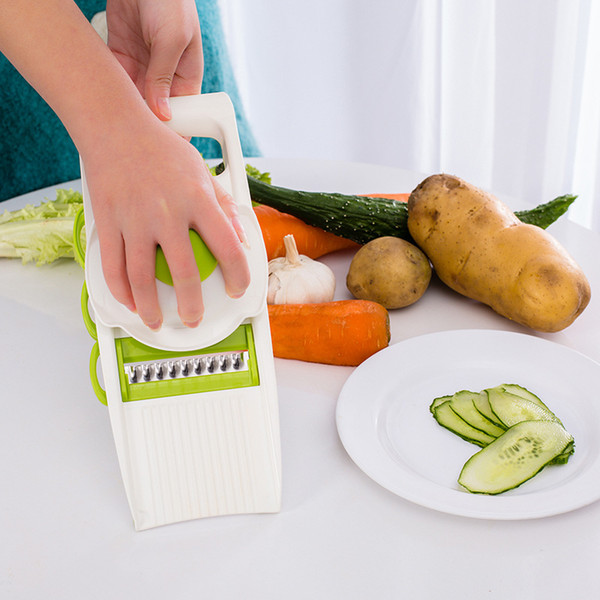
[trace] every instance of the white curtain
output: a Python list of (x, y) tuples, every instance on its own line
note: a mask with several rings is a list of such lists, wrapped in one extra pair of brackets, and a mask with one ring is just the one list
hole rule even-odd
[(600, 0), (267, 0), (220, 0), (227, 38), (245, 106), (265, 156), (338, 159), (395, 166), (424, 173), (450, 172), (496, 193), (514, 197), (519, 208), (548, 200), (566, 192), (580, 195), (568, 214), (574, 220), (600, 232)]

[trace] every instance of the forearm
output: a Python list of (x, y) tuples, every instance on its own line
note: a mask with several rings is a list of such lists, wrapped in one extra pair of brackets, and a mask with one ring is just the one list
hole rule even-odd
[(131, 122), (133, 115), (144, 121), (153, 117), (131, 80), (74, 3), (70, 0), (17, 0), (13, 2), (2, 2), (0, 6), (0, 49), (58, 115), (81, 153), (91, 150), (102, 138)]

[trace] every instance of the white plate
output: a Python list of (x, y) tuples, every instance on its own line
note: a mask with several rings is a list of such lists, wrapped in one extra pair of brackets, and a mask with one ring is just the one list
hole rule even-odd
[[(435, 333), (409, 339), (380, 351), (357, 368), (347, 380), (338, 399), (336, 419), (340, 438), (348, 454), (363, 471), (383, 487), (410, 501), (435, 510), (475, 518), (498, 519), (528, 519), (553, 515), (580, 508), (600, 498), (600, 364), (574, 350), (535, 336), (502, 331), (480, 330), (462, 330)], [(439, 426), (430, 414), (429, 405), (434, 398), (463, 389), (479, 390), (502, 383), (517, 383), (536, 393), (559, 417), (575, 439), (576, 450), (567, 465), (550, 466), (518, 488), (500, 495), (490, 496), (467, 493), (456, 482), (464, 462), (479, 449)]]

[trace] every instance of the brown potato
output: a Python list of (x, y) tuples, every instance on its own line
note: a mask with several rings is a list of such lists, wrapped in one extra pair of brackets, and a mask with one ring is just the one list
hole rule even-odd
[(428, 177), (411, 193), (408, 203), (408, 226), (413, 239), (427, 255), (440, 279), (457, 292), (488, 305), (501, 315), (535, 330), (547, 332), (559, 331), (571, 324), (590, 302), (590, 285), (581, 269), (563, 247), (547, 232), (536, 226), (524, 224), (497, 198), (454, 176), (441, 174)]
[(360, 248), (354, 256), (349, 269), (346, 282), (348, 289), (356, 298), (378, 302), (388, 309), (401, 308), (414, 303), (424, 294), (430, 282), (432, 270), (428, 259), (422, 251), (414, 245), (400, 238), (386, 236), (372, 240)]

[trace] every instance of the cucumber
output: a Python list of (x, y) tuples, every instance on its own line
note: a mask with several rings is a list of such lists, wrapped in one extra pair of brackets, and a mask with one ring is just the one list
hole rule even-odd
[[(555, 421), (562, 425), (560, 419), (533, 393), (520, 386), (509, 384), (486, 389), (486, 391), (492, 410), (507, 427), (511, 427), (521, 421), (528, 420), (542, 420)], [(554, 459), (552, 464), (566, 464), (574, 451), (574, 442), (566, 448), (564, 453)], [(518, 393), (519, 395), (507, 391), (512, 390)]]
[(438, 405), (433, 411), (433, 415), (437, 422), (443, 427), (451, 431), (460, 437), (467, 441), (483, 447), (494, 441), (495, 438), (480, 430), (473, 427), (463, 419), (452, 409), (450, 401), (446, 401)]
[(495, 387), (535, 403), (550, 411), (546, 404), (544, 404), (540, 398), (535, 394), (522, 386), (515, 384), (503, 384)]
[[(301, 191), (268, 184), (248, 175), (247, 179), (252, 200), (294, 216), (309, 224), (358, 243), (364, 244), (378, 237), (389, 236), (399, 237), (414, 243), (408, 229), (408, 211), (407, 204), (393, 199), (378, 198), (334, 193)], [(516, 216), (523, 222), (546, 228), (564, 214), (577, 196), (565, 195), (529, 210), (515, 212)]]
[(466, 390), (462, 390), (454, 394), (450, 401), (451, 408), (464, 420), (473, 427), (482, 431), (492, 437), (495, 438), (502, 434), (506, 428), (498, 426), (491, 420), (482, 414), (477, 408), (476, 401), (480, 395), (479, 393)]
[(488, 388), (486, 391), (491, 409), (500, 421), (508, 428), (522, 421), (531, 421), (536, 420), (553, 421), (560, 422), (555, 414), (544, 406), (498, 388)]
[(481, 414), (501, 428), (506, 429), (506, 427), (496, 415), (495, 415), (490, 406), (488, 396), (486, 392), (482, 390), (474, 399), (474, 403), (476, 408)]
[(465, 464), (458, 479), (459, 484), (472, 493), (488, 494), (495, 495), (516, 488), (530, 479), (556, 458), (562, 454), (573, 441), (572, 437), (558, 421), (539, 420), (537, 421), (522, 421), (511, 427), (501, 436), (471, 457)]
[(442, 396), (434, 399), (430, 406), (430, 411), (433, 415), (435, 411), (435, 410), (439, 405), (448, 401), (452, 399), (452, 395), (448, 395), (446, 396)]

